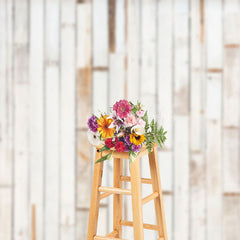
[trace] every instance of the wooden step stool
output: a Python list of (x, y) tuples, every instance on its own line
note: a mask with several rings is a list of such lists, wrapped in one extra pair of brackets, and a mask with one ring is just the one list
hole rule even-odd
[[(101, 186), (103, 169), (103, 162), (100, 162), (94, 165), (94, 172), (92, 186), (91, 204), (90, 208), (88, 230), (87, 240), (102, 240), (106, 239), (117, 240), (117, 239), (122, 240), (122, 226), (133, 226), (134, 230), (134, 240), (144, 240), (144, 235), (143, 230), (144, 228), (158, 231), (159, 236), (158, 240), (167, 240), (167, 236), (164, 212), (162, 195), (160, 179), (156, 145), (155, 145), (149, 157), (150, 170), (151, 174), (151, 179), (141, 178), (140, 173), (140, 157), (148, 154), (148, 149), (143, 148), (133, 163), (130, 163), (130, 177), (122, 175), (123, 159), (129, 159), (128, 153), (125, 152), (119, 153), (115, 151), (113, 154), (114, 163), (113, 188)], [(99, 205), (100, 200), (111, 195), (113, 193), (113, 231), (106, 236), (96, 236), (98, 219)], [(143, 223), (142, 205), (148, 202), (154, 198), (157, 225), (147, 224)], [(132, 195), (132, 200), (133, 222), (127, 221), (122, 219), (122, 194)], [(141, 183), (152, 184), (153, 193), (142, 199), (141, 196)], [(96, 161), (103, 156), (109, 153), (109, 151), (100, 152), (96, 149), (95, 161)], [(122, 189), (122, 181), (131, 181), (131, 190), (126, 189)]]

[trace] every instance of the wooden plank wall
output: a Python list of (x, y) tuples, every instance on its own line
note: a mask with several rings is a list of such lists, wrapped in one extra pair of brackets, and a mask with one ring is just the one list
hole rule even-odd
[[(117, 99), (126, 98), (135, 102), (139, 99), (149, 111), (150, 116), (155, 117), (168, 131), (168, 139), (163, 149), (158, 151), (167, 225), (169, 240), (226, 240), (239, 239), (240, 233), (240, 52), (240, 0), (234, 0), (24, 0), (20, 1), (0, 0), (0, 240), (28, 240), (32, 238), (31, 223), (31, 206), (36, 205), (36, 224), (37, 240), (86, 240), (93, 165), (93, 151), (86, 139), (87, 127), (86, 122), (92, 112), (106, 111)], [(112, 198), (104, 199), (100, 206), (100, 223), (98, 230), (100, 235), (105, 235), (112, 230)], [(150, 203), (143, 208), (144, 222), (154, 223), (154, 206)], [(112, 161), (106, 163), (103, 179), (103, 185), (112, 185)], [(126, 196), (124, 200), (124, 216), (126, 220), (132, 218), (130, 197)], [(146, 159), (142, 159), (142, 177), (149, 177), (149, 168)], [(148, 230), (144, 231), (145, 239), (156, 239), (157, 233)], [(133, 239), (132, 228), (124, 227), (124, 238)], [(143, 196), (150, 193), (150, 186), (143, 186)], [(129, 175), (129, 164), (125, 161), (124, 173)], [(129, 183), (124, 183), (124, 187), (130, 187)]]

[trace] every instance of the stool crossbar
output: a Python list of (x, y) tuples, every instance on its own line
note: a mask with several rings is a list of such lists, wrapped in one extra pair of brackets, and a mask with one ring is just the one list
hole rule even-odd
[[(113, 187), (108, 187), (102, 186), (103, 162), (100, 162), (94, 165), (94, 172), (92, 186), (92, 191), (90, 208), (87, 240), (127, 240), (122, 238), (122, 226), (134, 227), (134, 240), (144, 240), (143, 230), (146, 229), (158, 231), (158, 240), (168, 240), (167, 235), (163, 203), (160, 178), (157, 154), (157, 148), (155, 144), (150, 154), (146, 148), (142, 148), (142, 149), (135, 161), (130, 163), (130, 176), (123, 176), (123, 159), (128, 159), (128, 153), (123, 153), (113, 152), (113, 159), (114, 163), (113, 168)], [(96, 236), (97, 230), (99, 208), (99, 204), (101, 200), (111, 195), (113, 194), (113, 231), (105, 236)], [(143, 219), (142, 206), (152, 200), (154, 200), (157, 225), (143, 223)], [(129, 221), (122, 219), (122, 210), (123, 206), (122, 199), (122, 194), (127, 195), (131, 195), (132, 199), (132, 205), (133, 221)], [(148, 155), (151, 175), (151, 179), (145, 178), (141, 178), (140, 171), (140, 158), (145, 155)], [(141, 183), (152, 185), (153, 193), (142, 199), (141, 192)], [(109, 151), (100, 152), (96, 148), (95, 162), (103, 156), (109, 153)], [(122, 184), (124, 181), (131, 182), (131, 190), (122, 188)]]

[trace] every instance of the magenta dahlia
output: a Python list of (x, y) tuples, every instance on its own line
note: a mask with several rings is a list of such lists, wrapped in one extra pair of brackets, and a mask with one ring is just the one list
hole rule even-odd
[(113, 110), (116, 111), (116, 115), (120, 117), (121, 118), (126, 118), (128, 114), (129, 113), (130, 113), (132, 107), (131, 106), (127, 100), (120, 100), (120, 101), (115, 103), (113, 107)]

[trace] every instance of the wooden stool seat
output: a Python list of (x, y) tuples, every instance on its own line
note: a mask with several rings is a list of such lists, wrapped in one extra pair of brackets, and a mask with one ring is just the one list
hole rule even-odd
[[(146, 147), (143, 147), (134, 162), (130, 163), (130, 176), (122, 176), (123, 164), (123, 159), (128, 159), (129, 157), (127, 152), (119, 153), (115, 151), (113, 153), (114, 164), (113, 169), (113, 187), (101, 186), (103, 170), (103, 162), (96, 163), (94, 166), (94, 173), (93, 177), (91, 201), (89, 217), (88, 231), (87, 240), (127, 240), (122, 238), (122, 226), (129, 226), (134, 228), (134, 240), (144, 240), (143, 230), (148, 229), (158, 231), (159, 236), (158, 240), (167, 240), (167, 236), (164, 212), (162, 195), (157, 154), (157, 148), (155, 144), (149, 155)], [(99, 206), (99, 201), (103, 199), (113, 194), (113, 231), (105, 236), (96, 236), (97, 230)], [(152, 200), (154, 200), (157, 225), (143, 223), (142, 206)], [(131, 195), (132, 199), (132, 203), (133, 221), (127, 221), (122, 219), (122, 194)], [(151, 174), (151, 179), (145, 178), (141, 178), (140, 171), (140, 158), (145, 155), (149, 156), (150, 170)], [(141, 183), (150, 184), (152, 185), (153, 193), (142, 199), (141, 194)], [(100, 146), (96, 146), (95, 162), (102, 157), (111, 152), (107, 151), (99, 152)], [(123, 181), (131, 182), (131, 189), (123, 189), (122, 186)]]

